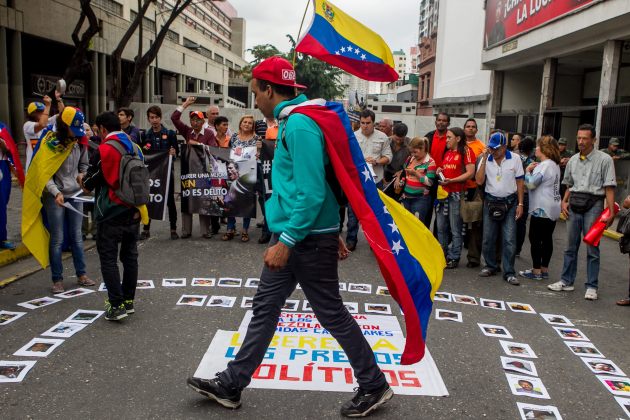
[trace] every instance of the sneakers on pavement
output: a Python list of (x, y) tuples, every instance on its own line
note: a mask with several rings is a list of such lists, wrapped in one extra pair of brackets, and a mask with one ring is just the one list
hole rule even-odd
[(457, 260), (448, 260), (447, 262), (446, 269), (453, 269), (457, 268), (459, 261)]
[(369, 415), (380, 406), (384, 404), (392, 398), (394, 394), (393, 391), (386, 382), (381, 389), (368, 393), (360, 387), (355, 388), (356, 394), (352, 399), (344, 403), (340, 411), (343, 416), (350, 417), (364, 417)]
[(522, 277), (534, 280), (542, 280), (543, 278), (542, 273), (538, 274), (534, 273), (532, 269), (528, 269), (528, 270), (519, 271), (519, 275)]
[(496, 275), (496, 272), (493, 270), (489, 268), (483, 268), (478, 275), (480, 277), (490, 277)]
[(63, 293), (65, 290), (63, 285), (63, 281), (56, 281), (58, 282), (53, 282), (53, 287), (52, 285), (51, 292), (54, 294)]
[(518, 279), (514, 276), (509, 276), (505, 279), (506, 281), (506, 282), (512, 285), (516, 286), (520, 285), (520, 283)]
[(586, 289), (585, 298), (587, 300), (597, 300), (598, 298), (598, 296), (597, 289), (592, 288), (588, 288)]
[(106, 308), (105, 319), (109, 321), (118, 321), (123, 319), (127, 317), (127, 313), (124, 304), (121, 304), (117, 306), (113, 306), (108, 302), (106, 302)]
[(556, 291), (572, 291), (574, 290), (574, 286), (565, 285), (562, 281), (558, 281), (547, 286), (549, 290)]
[(129, 315), (135, 313), (134, 305), (134, 301), (132, 300), (125, 300), (123, 303), (124, 306), (127, 314)]
[(235, 409), (241, 406), (241, 391), (235, 388), (229, 388), (223, 383), (217, 374), (215, 378), (210, 380), (192, 377), (187, 379), (187, 383), (190, 388), (225, 407)]

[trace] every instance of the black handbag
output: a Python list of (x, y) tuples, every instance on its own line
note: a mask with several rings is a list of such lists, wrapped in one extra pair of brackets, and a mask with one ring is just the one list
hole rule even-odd
[(626, 209), (619, 213), (619, 218), (616, 231), (624, 236), (620, 237), (619, 243), (620, 251), (622, 254), (626, 254), (630, 253), (630, 209)]
[(599, 200), (603, 200), (603, 197), (599, 197), (593, 194), (576, 192), (571, 192), (569, 199), (569, 205), (572, 211), (579, 214), (583, 214), (590, 210)]

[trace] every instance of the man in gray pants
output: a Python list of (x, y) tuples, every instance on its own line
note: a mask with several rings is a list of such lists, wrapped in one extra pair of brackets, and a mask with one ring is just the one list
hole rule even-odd
[(188, 385), (196, 391), (228, 408), (239, 408), (241, 391), (250, 383), (252, 376), (260, 364), (274, 335), (282, 307), (299, 282), (319, 322), (327, 329), (343, 348), (354, 371), (359, 387), (357, 394), (342, 406), (341, 414), (350, 417), (363, 417), (392, 398), (393, 393), (375, 360), (374, 354), (356, 322), (346, 309), (340, 296), (337, 268), (338, 258), (345, 258), (349, 252), (338, 235), (339, 223), (339, 208), (335, 196), (326, 180), (325, 167), (328, 157), (325, 151), (323, 134), (314, 121), (303, 114), (289, 114), (292, 109), (309, 103), (304, 95), (296, 96), (296, 88), (305, 88), (295, 83), (295, 73), (289, 61), (279, 57), (271, 57), (254, 68), (251, 85), (258, 107), (266, 117), (275, 117), (280, 121), (277, 146), (272, 171), (272, 196), (266, 203), (266, 216), (272, 236), (269, 247), (264, 253), (264, 266), (253, 302), (253, 315), (243, 343), (234, 360), (230, 361), (227, 368), (213, 379), (189, 378)]

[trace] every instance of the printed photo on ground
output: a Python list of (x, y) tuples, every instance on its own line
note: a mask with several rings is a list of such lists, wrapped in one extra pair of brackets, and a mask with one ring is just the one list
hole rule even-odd
[(56, 348), (65, 341), (61, 339), (55, 339), (39, 338), (33, 338), (33, 339), (13, 354), (15, 356), (40, 357), (45, 357), (49, 355)]
[(549, 406), (535, 405), (519, 402), (517, 404), (521, 420), (562, 420), (561, 416), (558, 409), (554, 406)]
[(368, 313), (372, 313), (389, 315), (392, 313), (391, 310), (391, 305), (387, 304), (365, 303), (365, 312)]
[(105, 311), (92, 310), (88, 310), (78, 309), (63, 322), (67, 322), (74, 323), (72, 322), (84, 323), (88, 324), (92, 323), (102, 315)]
[(630, 418), (630, 398), (616, 397), (615, 398), (615, 399), (619, 404), (624, 411), (626, 415)]
[(25, 315), (26, 315), (26, 312), (17, 312), (2, 310), (0, 310), (0, 326), (9, 324), (10, 323), (16, 320)]
[(470, 305), (478, 305), (477, 301), (474, 297), (465, 295), (453, 294), (452, 293), (452, 298), (455, 303), (458, 303)]
[(372, 290), (372, 286), (369, 284), (361, 284), (349, 283), (348, 286), (348, 291), (358, 293), (371, 294)]
[(236, 301), (236, 297), (224, 296), (211, 296), (208, 300), (207, 306), (212, 307), (232, 307)]
[(357, 314), (359, 312), (358, 307), (358, 302), (343, 302), (344, 306), (345, 306), (349, 313), (353, 314)]
[(574, 326), (574, 325), (569, 319), (562, 315), (550, 314), (546, 314), (542, 313), (540, 314), (546, 322), (552, 325), (563, 326)]
[(582, 357), (592, 357), (603, 358), (605, 357), (592, 343), (588, 342), (579, 342), (563, 341), (575, 355)]
[(583, 332), (582, 333), (579, 329), (563, 327), (557, 327), (553, 326), (554, 330), (564, 339), (567, 340), (586, 341), (590, 341)]
[(499, 310), (505, 310), (505, 305), (503, 301), (499, 300), (495, 300), (480, 298), (480, 304), (482, 307)]
[(62, 299), (46, 297), (41, 298), (36, 299), (16, 304), (19, 306), (29, 309), (35, 309), (50, 305), (60, 301)]
[(10, 383), (21, 382), (32, 367), (35, 365), (36, 361), (12, 361), (0, 360), (0, 383)]
[(447, 302), (451, 302), (451, 294), (447, 292), (436, 292), (434, 296), (434, 301), (440, 301)]
[(65, 338), (71, 337), (71, 336), (85, 328), (87, 324), (78, 323), (60, 322), (40, 335), (47, 336)]
[(162, 282), (162, 286), (165, 287), (185, 287), (186, 285), (186, 278), (163, 278)]
[(506, 302), (508, 306), (512, 311), (517, 312), (525, 313), (536, 314), (536, 312), (532, 306), (528, 304), (517, 302)]
[(137, 283), (136, 288), (139, 289), (154, 289), (155, 287), (153, 280), (138, 280)]
[(89, 289), (85, 288), (77, 288), (75, 289), (69, 290), (62, 293), (57, 294), (53, 295), (56, 297), (67, 298), (71, 298), (91, 293), (94, 293), (94, 290)]
[(207, 295), (182, 295), (178, 301), (176, 305), (196, 306), (200, 307), (204, 305)]
[(304, 299), (302, 307), (302, 311), (306, 311), (311, 312), (313, 311), (309, 301)]
[(602, 376), (596, 375), (597, 379), (605, 386), (608, 391), (615, 395), (625, 397), (630, 397), (630, 379), (626, 377), (612, 377)]
[(537, 370), (534, 363), (532, 361), (503, 356), (501, 356), (502, 367), (506, 370), (515, 372), (534, 376), (538, 376)]
[(535, 377), (516, 375), (506, 373), (506, 377), (509, 383), (510, 389), (514, 395), (521, 396), (544, 399), (551, 399), (545, 387), (540, 379)]
[(253, 306), (253, 298), (251, 297), (242, 297), (241, 306), (241, 308), (252, 308)]
[(217, 280), (214, 278), (193, 278), (191, 282), (191, 286), (204, 287), (211, 287), (215, 286), (215, 282)]
[(281, 309), (281, 310), (288, 311), (297, 311), (299, 307), (300, 300), (286, 300), (284, 305)]
[(537, 358), (537, 356), (529, 345), (524, 343), (508, 342), (510, 341), (498, 340), (505, 353), (509, 356), (531, 358)]
[(389, 290), (386, 286), (378, 286), (376, 292), (377, 295), (386, 296), (391, 296)]
[(345, 282), (339, 282), (339, 290), (342, 291), (346, 291), (347, 289), (347, 283)]
[(218, 281), (217, 285), (220, 287), (228, 287), (237, 288), (241, 287), (242, 283), (242, 279), (240, 278), (220, 278)]
[(248, 278), (245, 283), (245, 286), (243, 287), (252, 288), (257, 288), (260, 283), (260, 279), (258, 278)]
[(463, 322), (462, 317), (462, 313), (460, 312), (437, 309), (436, 310), (435, 315), (435, 319), (439, 320), (443, 320), (459, 322)]
[(613, 361), (607, 359), (593, 358), (581, 358), (583, 361), (592, 372), (596, 374), (603, 374), (619, 376), (627, 376)]
[(484, 335), (492, 337), (507, 338), (512, 339), (512, 336), (506, 328), (502, 326), (487, 324), (477, 323)]

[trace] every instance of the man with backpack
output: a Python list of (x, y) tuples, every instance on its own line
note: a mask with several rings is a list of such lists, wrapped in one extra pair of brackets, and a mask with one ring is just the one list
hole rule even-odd
[[(118, 321), (134, 313), (134, 299), (138, 274), (138, 257), (137, 244), (141, 217), (139, 208), (145, 207), (149, 197), (149, 176), (141, 150), (121, 129), (120, 123), (117, 115), (111, 112), (106, 112), (97, 116), (95, 124), (98, 128), (98, 133), (103, 140), (93, 157), (84, 179), (78, 179), (84, 190), (91, 191), (95, 190), (95, 217), (97, 224), (97, 249), (100, 259), (102, 276), (108, 292), (105, 320)], [(118, 254), (123, 266), (122, 285), (118, 266)]]
[(338, 272), (338, 258), (344, 258), (348, 252), (339, 235), (339, 206), (333, 190), (325, 175), (329, 158), (325, 149), (323, 132), (314, 119), (293, 110), (310, 105), (305, 95), (296, 95), (296, 88), (306, 88), (296, 83), (294, 69), (287, 60), (276, 56), (263, 61), (253, 69), (251, 85), (258, 107), (266, 117), (276, 117), (279, 121), (279, 133), (272, 171), (273, 196), (266, 202), (266, 214), (272, 236), (269, 247), (264, 254), (264, 266), (253, 302), (254, 315), (238, 353), (225, 370), (212, 379), (190, 377), (187, 384), (194, 390), (228, 408), (238, 408), (241, 404), (241, 392), (250, 382), (253, 375), (265, 356), (270, 342), (273, 337), (283, 305), (299, 282), (321, 325), (329, 331), (343, 349), (354, 371), (359, 387), (354, 397), (342, 406), (341, 414), (351, 417), (366, 416), (393, 397), (393, 393), (375, 360), (374, 354), (356, 322), (345, 307), (339, 293)]

